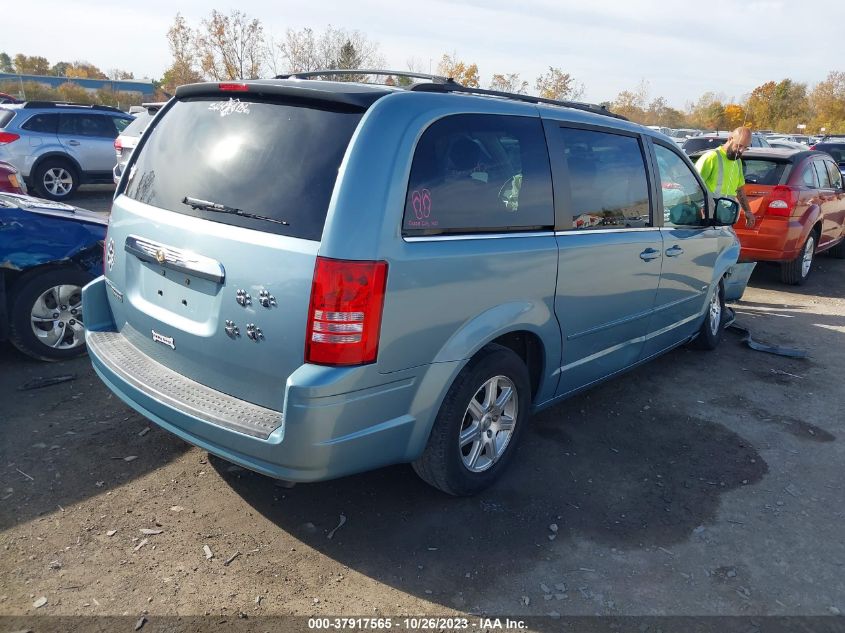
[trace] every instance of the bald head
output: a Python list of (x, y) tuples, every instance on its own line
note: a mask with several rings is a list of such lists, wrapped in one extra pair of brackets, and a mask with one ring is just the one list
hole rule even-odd
[(728, 140), (723, 146), (725, 152), (729, 159), (734, 160), (740, 156), (751, 144), (751, 140), (752, 136), (749, 128), (743, 126), (733, 130), (729, 136)]
[(735, 140), (747, 146), (751, 140), (751, 132), (749, 128), (743, 126), (735, 129), (730, 133), (730, 138)]

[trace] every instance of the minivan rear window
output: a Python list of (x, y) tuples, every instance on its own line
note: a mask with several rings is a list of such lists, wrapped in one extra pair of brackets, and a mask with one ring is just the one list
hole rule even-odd
[[(125, 195), (153, 206), (222, 223), (312, 240), (320, 240), (339, 167), (352, 135), (362, 116), (362, 111), (332, 104), (287, 103), (257, 99), (235, 99), (217, 96), (182, 100), (174, 103), (145, 135), (146, 140), (130, 170)], [(192, 207), (183, 201), (187, 198), (204, 201), (271, 219), (275, 222)]]
[(783, 178), (789, 164), (785, 161), (781, 161), (757, 159), (743, 159), (742, 162), (744, 173), (746, 183), (773, 186), (785, 181)]

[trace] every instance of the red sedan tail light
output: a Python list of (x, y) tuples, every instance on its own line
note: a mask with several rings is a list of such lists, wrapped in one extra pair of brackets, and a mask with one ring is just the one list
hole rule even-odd
[(766, 214), (770, 216), (781, 217), (790, 217), (798, 201), (798, 192), (796, 188), (782, 185), (777, 185), (772, 191), (771, 198), (767, 208)]

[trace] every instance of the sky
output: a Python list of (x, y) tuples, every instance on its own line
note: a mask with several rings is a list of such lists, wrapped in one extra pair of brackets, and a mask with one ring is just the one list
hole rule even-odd
[(146, 0), (137, 3), (94, 0), (39, 0), (19, 5), (14, 22), (35, 28), (3, 28), (0, 51), (44, 56), (51, 62), (85, 60), (103, 69), (118, 68), (133, 72), (136, 77), (160, 78), (171, 61), (165, 35), (178, 11), (195, 27), (215, 9), (227, 13), (236, 8), (261, 21), (266, 33), (281, 41), (287, 29), (311, 28), (317, 33), (331, 26), (360, 31), (377, 44), (388, 68), (407, 69), (411, 57), (426, 71), (433, 70), (445, 52), (478, 66), (484, 88), (494, 73), (518, 73), (533, 86), (535, 78), (555, 65), (585, 84), (584, 101), (612, 101), (621, 90), (634, 90), (644, 79), (651, 98), (663, 96), (672, 107), (683, 108), (706, 92), (714, 92), (729, 101), (740, 101), (763, 82), (788, 78), (811, 85), (825, 79), (830, 70), (845, 70), (841, 47), (845, 38), (845, 0), (708, 0), (690, 1), (654, 0), (426, 0), (412, 3), (386, 0), (338, 0), (282, 1), (239, 0), (237, 4), (204, 0)]

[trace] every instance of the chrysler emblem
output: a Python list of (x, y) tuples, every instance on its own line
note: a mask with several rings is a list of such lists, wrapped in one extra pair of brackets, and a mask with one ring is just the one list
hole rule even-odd
[(166, 260), (166, 255), (163, 249), (157, 249), (155, 253), (155, 257), (159, 264), (163, 264)]

